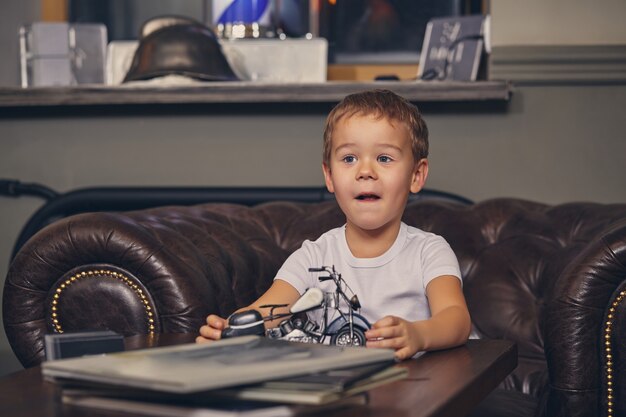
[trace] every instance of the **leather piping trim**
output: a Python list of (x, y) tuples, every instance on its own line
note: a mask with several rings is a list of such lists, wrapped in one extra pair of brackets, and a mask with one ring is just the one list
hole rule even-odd
[(83, 271), (74, 275), (69, 278), (57, 288), (53, 297), (51, 309), (52, 323), (56, 332), (63, 333), (63, 329), (60, 323), (60, 318), (57, 311), (57, 307), (61, 299), (63, 292), (74, 283), (79, 280), (104, 276), (114, 278), (120, 281), (134, 291), (143, 304), (145, 309), (148, 320), (148, 334), (153, 335), (155, 330), (152, 308), (148, 299), (144, 294), (142, 289), (128, 277), (120, 273), (108, 270), (90, 270)]
[(611, 341), (614, 316), (617, 308), (626, 297), (626, 291), (621, 291), (618, 296), (613, 302), (609, 310), (607, 317), (606, 325), (604, 334), (605, 344), (606, 373), (607, 385), (607, 417), (614, 417), (613, 402), (614, 399), (613, 394), (614, 391), (613, 386), (613, 366), (612, 345)]

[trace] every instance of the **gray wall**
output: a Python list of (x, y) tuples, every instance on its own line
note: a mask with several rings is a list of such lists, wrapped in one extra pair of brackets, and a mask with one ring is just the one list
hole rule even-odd
[(489, 2), (492, 16), (493, 46), (529, 45), (605, 45), (626, 44), (626, 26), (623, 21), (626, 14), (626, 2), (622, 0), (602, 0), (598, 1), (578, 0), (496, 0)]
[[(320, 158), (321, 134), (325, 115), (321, 112), (306, 112), (301, 114), (258, 116), (227, 114), (128, 116), (51, 117), (45, 116), (12, 118), (0, 117), (0, 178), (14, 178), (26, 182), (40, 182), (60, 191), (104, 185), (321, 186)], [(424, 105), (426, 119), (431, 131), (431, 174), (428, 187), (459, 193), (477, 201), (498, 197), (519, 197), (552, 204), (574, 201), (626, 202), (626, 169), (622, 159), (626, 151), (626, 120), (621, 113), (626, 106), (626, 84), (578, 83), (529, 83), (516, 85), (512, 99), (506, 109), (499, 111), (472, 111), (471, 106), (445, 108)], [(27, 197), (12, 199), (0, 197), (0, 278), (6, 275), (9, 254), (21, 227), (41, 204), (41, 200)], [(492, 4), (494, 45), (532, 44), (532, 39), (524, 39), (524, 32), (508, 31), (498, 16), (515, 16), (519, 2), (499, 0)], [(0, 5), (0, 53), (6, 53), (15, 38), (9, 39), (7, 24), (14, 24), (16, 16), (38, 16), (39, 10), (34, 1)], [(19, 368), (2, 333), (0, 337), (0, 374)], [(16, 85), (9, 70), (18, 66), (6, 58), (0, 68), (0, 85)], [(610, 5), (606, 19), (613, 23), (613, 14), (623, 10), (618, 2), (605, 1)], [(567, 2), (567, 7), (587, 12), (587, 1)], [(603, 42), (610, 38), (626, 44), (622, 36), (606, 32)], [(543, 2), (533, 1), (534, 8), (540, 15)]]
[[(102, 185), (319, 186), (323, 184), (320, 166), (321, 135), (325, 113), (310, 112), (305, 114), (245, 115), (232, 114), (111, 116), (80, 116), (0, 118), (0, 177), (43, 183), (60, 191)], [(625, 175), (623, 166), (625, 119), (622, 114), (626, 104), (626, 86), (615, 85), (516, 86), (511, 101), (504, 110), (474, 112), (469, 105), (454, 111), (442, 111), (424, 104), (425, 116), (431, 131), (431, 172), (428, 183), (430, 187), (459, 193), (478, 201), (489, 198), (509, 196), (531, 199), (547, 203), (559, 203), (577, 200), (604, 202), (626, 202)], [(9, 218), (14, 209), (0, 217), (9, 224), (16, 223)], [(3, 198), (1, 208), (16, 201)], [(22, 218), (32, 213), (21, 213)]]

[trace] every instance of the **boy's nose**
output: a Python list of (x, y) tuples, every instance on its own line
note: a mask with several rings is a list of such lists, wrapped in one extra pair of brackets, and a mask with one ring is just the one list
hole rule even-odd
[(372, 163), (367, 160), (362, 160), (359, 164), (357, 174), (357, 179), (375, 179), (376, 177), (375, 169), (372, 165)]

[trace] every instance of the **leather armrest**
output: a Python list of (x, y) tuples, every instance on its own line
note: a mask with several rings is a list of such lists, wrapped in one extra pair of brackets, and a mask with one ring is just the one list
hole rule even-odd
[[(18, 359), (27, 367), (43, 361), (43, 335), (47, 333), (86, 330), (109, 329), (126, 335), (155, 332), (196, 332), (210, 312), (226, 316), (239, 307), (251, 302), (268, 287), (274, 274), (286, 256), (259, 225), (240, 217), (231, 217), (216, 210), (197, 207), (168, 207), (124, 213), (87, 213), (66, 218), (46, 227), (30, 239), (17, 255), (12, 263), (5, 283), (3, 307), (5, 330)], [(254, 245), (264, 246), (262, 251), (253, 250)]]
[(549, 391), (544, 415), (570, 417), (596, 415), (626, 415), (626, 345), (624, 336), (626, 332), (626, 221), (621, 221), (603, 232), (572, 260), (559, 277), (547, 302), (544, 315), (542, 332), (545, 340), (545, 351), (549, 374)]

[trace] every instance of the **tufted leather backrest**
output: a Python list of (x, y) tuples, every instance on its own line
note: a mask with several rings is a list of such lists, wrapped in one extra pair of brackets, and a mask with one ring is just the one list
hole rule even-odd
[[(92, 213), (73, 216), (46, 227), (27, 242), (14, 259), (5, 284), (3, 309), (5, 329), (14, 351), (26, 366), (41, 361), (43, 334), (64, 329), (107, 328), (127, 334), (139, 333), (196, 331), (208, 313), (227, 314), (251, 302), (264, 291), (287, 256), (306, 239), (314, 239), (330, 228), (340, 226), (345, 220), (335, 202), (297, 203), (283, 201), (247, 206), (215, 203), (188, 207), (164, 207), (124, 213)], [(602, 325), (612, 302), (617, 311), (611, 322), (623, 324), (624, 303), (618, 297), (624, 286), (626, 258), (626, 206), (579, 203), (551, 206), (515, 199), (495, 199), (472, 205), (440, 201), (416, 201), (408, 204), (404, 218), (406, 223), (444, 236), (457, 254), (464, 279), (464, 290), (472, 318), (474, 337), (511, 339), (519, 345), (519, 368), (504, 382), (507, 387), (535, 395), (574, 396), (575, 390), (607, 390), (607, 378), (597, 370), (606, 368), (604, 337), (607, 331)], [(583, 333), (586, 337), (585, 351), (595, 356), (589, 358), (572, 348), (581, 343)], [(614, 396), (626, 397), (623, 385)], [(623, 360), (613, 366), (615, 372), (623, 367)], [(90, 278), (99, 285), (86, 284)], [(73, 301), (63, 304), (64, 296)], [(611, 338), (624, 333), (619, 329)], [(568, 338), (570, 332), (580, 338)], [(567, 339), (572, 346), (562, 345)]]

